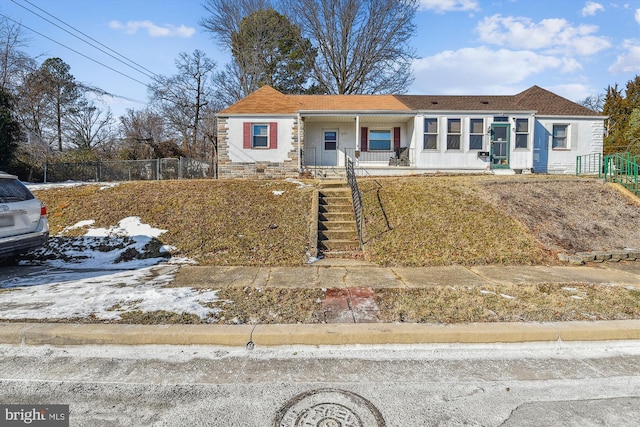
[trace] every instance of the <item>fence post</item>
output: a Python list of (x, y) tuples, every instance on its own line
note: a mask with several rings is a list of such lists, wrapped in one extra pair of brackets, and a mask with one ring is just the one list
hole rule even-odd
[(44, 176), (43, 183), (47, 184), (47, 170), (48, 164), (49, 163), (45, 162), (44, 169)]

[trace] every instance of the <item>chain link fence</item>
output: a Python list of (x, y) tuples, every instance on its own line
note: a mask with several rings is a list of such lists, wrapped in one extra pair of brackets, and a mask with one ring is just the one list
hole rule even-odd
[(209, 163), (195, 159), (180, 157), (182, 158), (169, 158), (142, 160), (102, 160), (94, 162), (62, 163), (50, 163), (45, 165), (44, 176), (44, 182), (87, 181), (101, 182), (120, 181), (147, 180), (185, 179), (208, 178), (214, 177), (214, 170)]

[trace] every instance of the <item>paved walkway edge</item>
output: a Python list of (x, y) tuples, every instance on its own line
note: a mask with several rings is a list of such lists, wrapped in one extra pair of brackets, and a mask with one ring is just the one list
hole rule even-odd
[(640, 320), (616, 321), (527, 323), (485, 323), (442, 325), (426, 324), (383, 324), (379, 323), (292, 325), (285, 324), (269, 325), (144, 325), (88, 324), (16, 323), (0, 323), (0, 344), (27, 345), (197, 345), (246, 346), (250, 340), (257, 346), (308, 345), (389, 344), (468, 343), (509, 343), (547, 341), (574, 341), (635, 340), (640, 339)]

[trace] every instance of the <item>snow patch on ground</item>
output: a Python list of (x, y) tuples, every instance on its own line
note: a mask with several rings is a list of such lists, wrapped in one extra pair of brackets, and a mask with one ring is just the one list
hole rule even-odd
[[(160, 311), (194, 314), (203, 319), (212, 319), (220, 311), (204, 305), (218, 300), (217, 291), (202, 291), (189, 288), (170, 288), (165, 286), (173, 281), (180, 264), (195, 263), (186, 258), (170, 258), (170, 254), (176, 248), (161, 244), (159, 238), (166, 231), (142, 223), (138, 217), (129, 217), (120, 221), (118, 225), (107, 228), (93, 228), (94, 220), (82, 221), (64, 229), (58, 236), (52, 236), (45, 247), (32, 253), (29, 261), (22, 261), (26, 273), (0, 279), (0, 319), (69, 319), (90, 317), (107, 320), (119, 320), (124, 312), (139, 311), (145, 312)], [(67, 236), (68, 231), (86, 228), (84, 236)]]

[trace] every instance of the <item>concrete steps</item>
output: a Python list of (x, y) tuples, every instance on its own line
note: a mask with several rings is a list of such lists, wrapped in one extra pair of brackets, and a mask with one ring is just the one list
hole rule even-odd
[(319, 179), (336, 180), (343, 183), (346, 178), (346, 169), (342, 166), (318, 166), (313, 169), (313, 173), (315, 177)]
[(353, 256), (360, 252), (359, 242), (350, 191), (345, 181), (322, 184), (323, 188), (319, 192), (318, 221), (318, 249), (326, 256)]

